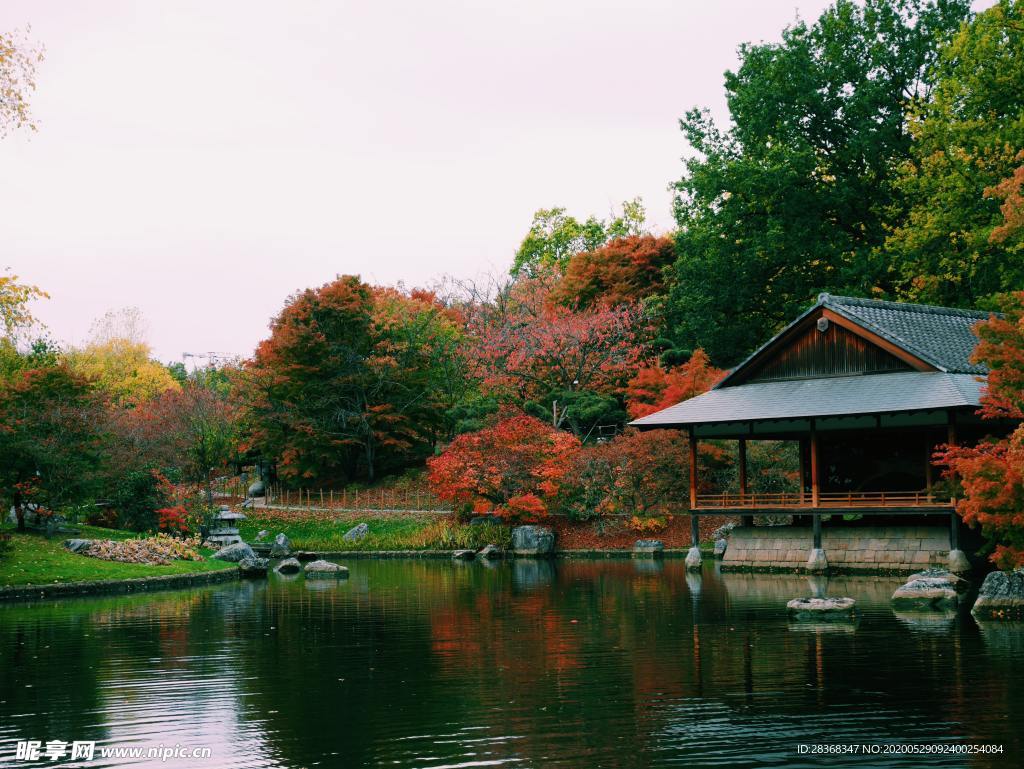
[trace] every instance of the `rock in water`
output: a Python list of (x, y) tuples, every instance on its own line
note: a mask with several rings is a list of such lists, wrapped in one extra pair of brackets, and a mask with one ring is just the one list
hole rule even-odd
[(979, 591), (978, 597), (972, 609), (972, 613), (980, 617), (989, 618), (1018, 618), (1024, 611), (1024, 568), (1019, 568), (1011, 572), (995, 571), (987, 575)]
[(266, 577), (269, 569), (269, 560), (265, 558), (256, 557), (252, 558), (243, 558), (239, 563), (239, 570), (242, 577)]
[(694, 546), (690, 548), (684, 561), (686, 570), (696, 572), (701, 570), (702, 566), (702, 558), (699, 547)]
[(259, 541), (262, 540), (269, 535), (269, 530), (260, 530), (256, 536), (255, 540)]
[(959, 579), (948, 572), (944, 575), (927, 576), (919, 574), (911, 576), (906, 583), (896, 590), (891, 599), (894, 609), (933, 610), (943, 611), (956, 608), (958, 601), (957, 593), (953, 582), (948, 578)]
[(496, 544), (488, 544), (478, 552), (478, 557), (485, 560), (500, 560), (503, 556), (503, 551)]
[(239, 542), (222, 548), (215, 553), (212, 558), (219, 560), (238, 563), (245, 558), (250, 558), (254, 559), (257, 557), (249, 545), (243, 542)]
[(811, 550), (806, 566), (807, 571), (811, 573), (823, 573), (827, 571), (829, 567), (826, 555), (824, 550), (820, 548), (815, 548)]
[(324, 560), (316, 560), (306, 564), (305, 569), (305, 575), (307, 579), (340, 579), (348, 577), (348, 568), (338, 564)]
[(281, 574), (296, 574), (300, 572), (302, 567), (299, 561), (295, 558), (287, 558), (279, 563), (275, 570)]
[(474, 559), (476, 554), (472, 549), (460, 549), (453, 552), (452, 556), (453, 560), (469, 561)]
[(714, 548), (714, 556), (716, 559), (720, 559), (724, 558), (728, 543), (728, 539), (723, 538), (715, 540)]
[(72, 553), (81, 553), (88, 550), (89, 546), (92, 544), (92, 540), (84, 539), (68, 539), (62, 545)]
[(661, 540), (651, 539), (637, 540), (634, 544), (633, 551), (634, 557), (651, 557), (653, 558), (662, 557), (664, 552), (664, 544)]
[(289, 538), (283, 533), (279, 533), (275, 538), (269, 555), (273, 558), (279, 558), (288, 556), (291, 553), (290, 542)]
[(367, 523), (363, 522), (355, 526), (346, 532), (343, 536), (343, 541), (354, 542), (358, 542), (365, 538), (369, 533), (369, 527)]
[(852, 617), (856, 603), (854, 599), (846, 597), (836, 598), (817, 598), (810, 597), (794, 599), (787, 603), (787, 609), (791, 615), (798, 619), (829, 620), (837, 619), (844, 620)]
[(535, 556), (546, 557), (554, 554), (555, 535), (551, 528), (533, 525), (525, 525), (512, 528), (512, 545), (514, 554), (518, 556)]

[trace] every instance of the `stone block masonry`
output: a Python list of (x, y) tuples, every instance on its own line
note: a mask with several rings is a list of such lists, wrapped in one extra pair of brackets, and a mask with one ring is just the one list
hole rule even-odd
[[(825, 522), (822, 531), (822, 545), (832, 572), (871, 572), (912, 573), (931, 566), (945, 567), (950, 550), (949, 528), (940, 526), (899, 525), (895, 526), (830, 526)], [(806, 570), (808, 556), (813, 546), (811, 527), (780, 526), (776, 527), (738, 527), (730, 533), (729, 544), (722, 562), (722, 570), (785, 571), (801, 572)]]

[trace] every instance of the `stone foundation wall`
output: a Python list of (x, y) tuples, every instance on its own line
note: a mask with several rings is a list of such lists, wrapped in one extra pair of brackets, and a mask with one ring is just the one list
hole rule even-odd
[[(949, 529), (941, 526), (854, 526), (830, 527), (826, 521), (822, 528), (822, 544), (830, 569), (838, 571), (913, 572), (932, 566), (945, 566), (949, 552)], [(774, 570), (797, 571), (804, 569), (812, 546), (813, 533), (810, 527), (779, 526), (775, 527), (738, 527), (732, 531), (722, 565), (723, 570)]]

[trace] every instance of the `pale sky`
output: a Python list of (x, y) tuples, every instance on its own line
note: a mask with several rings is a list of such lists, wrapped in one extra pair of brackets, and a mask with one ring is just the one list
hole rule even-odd
[(778, 40), (783, 27), (799, 16), (812, 21), (828, 3), (824, 0), (575, 0), (343, 2), (225, 0), (123, 1), (4, 0), (0, 8), (0, 30), (32, 25), (32, 37), (47, 48), (33, 102), (39, 133), (0, 140), (0, 264), (52, 294), (34, 308), (57, 340), (82, 343), (94, 318), (111, 309), (137, 305), (148, 319), (153, 349), (163, 361), (180, 360), (183, 352), (250, 353), (289, 293), (349, 272), (381, 284), (423, 285), (445, 274), (465, 277), (506, 270), (536, 208), (560, 205), (579, 217), (606, 214), (623, 200), (642, 195), (656, 230), (672, 228), (668, 185), (679, 176), (686, 147), (676, 121), (689, 107), (705, 106), (724, 119), (723, 71), (736, 65), (736, 48), (743, 41)]

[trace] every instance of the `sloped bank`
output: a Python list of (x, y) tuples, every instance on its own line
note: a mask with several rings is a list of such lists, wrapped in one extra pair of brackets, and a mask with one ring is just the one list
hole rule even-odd
[(72, 582), (66, 583), (17, 585), (0, 587), (0, 601), (30, 600), (77, 596), (122, 594), (157, 591), (224, 583), (239, 579), (239, 572), (237, 568), (227, 568), (220, 570), (187, 574), (161, 575), (136, 578)]

